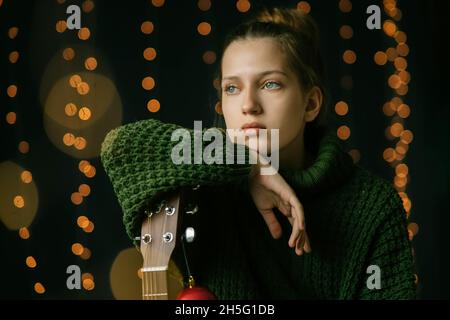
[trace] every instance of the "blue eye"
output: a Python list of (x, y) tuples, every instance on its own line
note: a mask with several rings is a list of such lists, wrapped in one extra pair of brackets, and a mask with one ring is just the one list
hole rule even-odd
[(276, 89), (280, 88), (280, 86), (277, 82), (271, 81), (269, 81), (264, 84), (264, 88), (271, 90), (272, 89)]
[(225, 92), (231, 94), (232, 94), (236, 93), (237, 87), (233, 85), (230, 85), (225, 87)]

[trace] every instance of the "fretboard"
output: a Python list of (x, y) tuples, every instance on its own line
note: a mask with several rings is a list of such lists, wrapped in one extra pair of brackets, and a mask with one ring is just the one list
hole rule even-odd
[(167, 271), (142, 271), (143, 276), (142, 281), (142, 291), (143, 297), (142, 295), (143, 300), (167, 300), (168, 298), (167, 273)]

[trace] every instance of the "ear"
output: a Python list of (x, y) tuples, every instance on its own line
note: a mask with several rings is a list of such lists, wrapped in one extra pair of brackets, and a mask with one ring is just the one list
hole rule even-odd
[(322, 104), (323, 100), (323, 95), (322, 91), (319, 87), (315, 86), (309, 91), (306, 102), (305, 117), (305, 121), (308, 122), (312, 122), (318, 115), (321, 109)]

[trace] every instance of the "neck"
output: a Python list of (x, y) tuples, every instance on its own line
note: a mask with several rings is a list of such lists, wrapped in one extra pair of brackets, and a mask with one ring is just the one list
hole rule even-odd
[(168, 298), (167, 275), (167, 271), (143, 271), (142, 288), (142, 295), (143, 300), (167, 300)]
[(304, 144), (304, 140), (303, 129), (295, 139), (282, 149), (281, 148), (279, 156), (280, 158), (280, 167), (283, 168), (295, 170), (305, 169), (311, 162), (311, 158), (309, 154), (307, 154)]

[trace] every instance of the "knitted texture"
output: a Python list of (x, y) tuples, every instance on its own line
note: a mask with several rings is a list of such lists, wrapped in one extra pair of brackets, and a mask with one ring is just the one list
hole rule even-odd
[[(305, 170), (280, 170), (283, 176), (296, 191), (305, 211), (306, 226), (313, 251), (298, 258), (287, 244), (291, 228), (286, 218), (279, 213), (278, 217), (283, 229), (282, 239), (274, 240), (262, 218), (253, 203), (249, 193), (243, 193), (240, 188), (236, 194), (229, 193), (225, 202), (223, 198), (224, 191), (206, 193), (207, 203), (203, 204), (204, 210), (215, 214), (201, 230), (208, 228), (214, 229), (199, 250), (208, 254), (197, 271), (202, 277), (202, 281), (222, 299), (248, 299), (259, 298), (282, 299), (414, 299), (416, 294), (414, 280), (414, 268), (411, 246), (407, 236), (406, 215), (400, 198), (395, 190), (388, 182), (353, 164), (351, 157), (343, 151), (337, 138), (329, 133), (321, 139), (315, 162)], [(369, 289), (368, 283), (373, 272), (367, 270), (371, 266), (378, 266), (380, 271), (380, 289)], [(212, 223), (215, 219), (223, 223), (220, 228)], [(212, 234), (219, 232), (216, 240)]]
[[(152, 201), (162, 194), (184, 187), (193, 187), (197, 185), (229, 184), (246, 177), (250, 170), (248, 149), (245, 149), (245, 154), (236, 153), (232, 154), (224, 147), (219, 155), (223, 160), (228, 156), (233, 158), (233, 164), (213, 164), (209, 165), (193, 164), (174, 164), (171, 157), (173, 148), (182, 140), (170, 141), (174, 130), (181, 129), (188, 131), (191, 141), (189, 154), (194, 155), (194, 130), (188, 130), (177, 125), (165, 123), (155, 119), (147, 119), (124, 125), (112, 130), (106, 135), (101, 148), (101, 162), (112, 183), (116, 195), (123, 211), (123, 220), (127, 233), (131, 239), (140, 235), (140, 226), (144, 213), (144, 209), (151, 205)], [(202, 150), (210, 143), (202, 142)], [(222, 138), (226, 136), (221, 130)], [(244, 163), (238, 165), (238, 160)], [(204, 129), (201, 133), (202, 134), (208, 129)], [(192, 156), (191, 163), (195, 162)]]
[[(390, 183), (353, 164), (351, 157), (343, 151), (337, 138), (330, 132), (322, 137), (313, 164), (304, 170), (281, 169), (280, 173), (296, 192), (304, 208), (307, 229), (312, 248), (312, 253), (297, 256), (287, 244), (292, 229), (286, 218), (276, 212), (283, 229), (282, 239), (274, 240), (245, 187), (249, 167), (242, 165), (173, 165), (170, 159), (171, 133), (176, 126), (164, 124), (155, 120), (146, 120), (118, 128), (109, 133), (103, 145), (102, 160), (124, 212), (124, 222), (130, 237), (140, 229), (141, 210), (158, 192), (176, 189), (180, 187), (201, 185), (199, 236), (189, 253), (194, 257), (191, 269), (200, 284), (208, 287), (221, 299), (249, 299), (260, 298), (285, 299), (413, 299), (415, 294), (413, 259), (406, 227), (406, 215), (400, 198)], [(367, 282), (371, 274), (367, 271), (369, 266), (378, 266), (381, 271), (381, 289), (369, 289)], [(174, 257), (180, 254), (176, 247)]]

